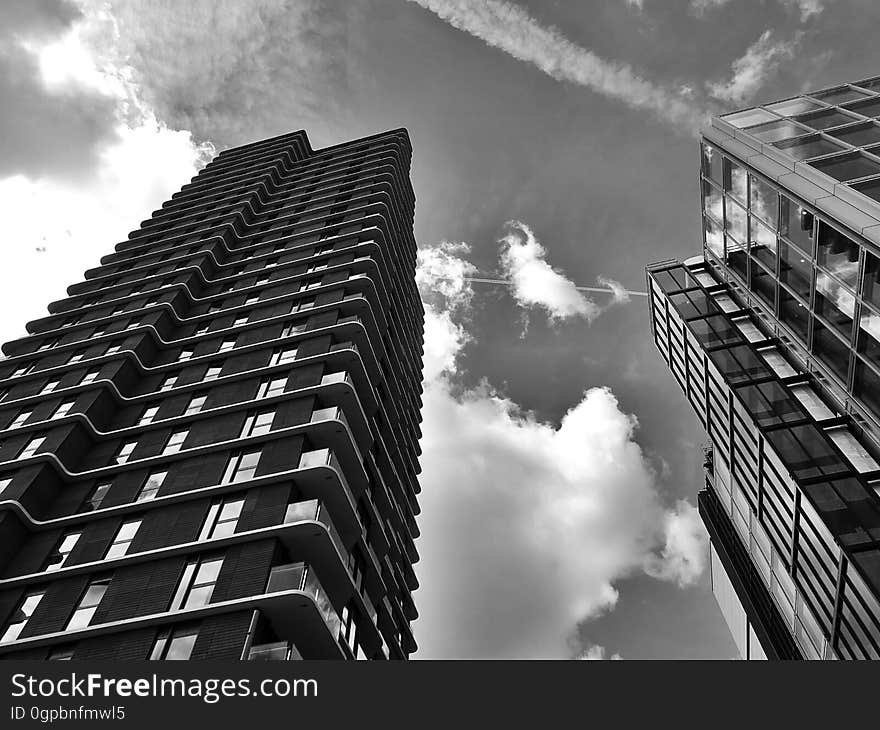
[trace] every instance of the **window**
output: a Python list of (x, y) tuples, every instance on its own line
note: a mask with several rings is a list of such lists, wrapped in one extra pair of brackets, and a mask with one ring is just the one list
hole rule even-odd
[(186, 565), (174, 596), (169, 610), (174, 610), (203, 607), (210, 602), (217, 579), (223, 563), (223, 556), (206, 558), (200, 557), (191, 559)]
[(209, 324), (205, 324), (201, 325), (195, 330), (194, 335), (202, 335), (208, 332), (209, 328)]
[(271, 431), (275, 415), (275, 410), (267, 410), (257, 413), (252, 412), (247, 415), (243, 429), (240, 437), (243, 438), (265, 434)]
[(63, 401), (57, 408), (54, 412), (51, 417), (52, 420), (62, 418), (68, 415), (75, 403), (75, 401)]
[(7, 477), (0, 479), (0, 498), (12, 482), (12, 477)]
[(266, 268), (273, 267), (278, 265), (278, 258), (276, 257), (272, 257), (265, 260), (264, 268)]
[(287, 382), (288, 376), (283, 377), (263, 380), (258, 388), (257, 398), (264, 398), (273, 397), (281, 394), (285, 391), (285, 387)]
[(106, 350), (104, 354), (109, 355), (115, 354), (120, 351), (122, 346), (120, 342), (115, 344), (111, 344)]
[(126, 326), (125, 330), (130, 330), (139, 327), (141, 324), (140, 320), (133, 320)]
[(136, 498), (136, 502), (148, 501), (156, 497), (159, 490), (167, 476), (167, 471), (151, 472), (147, 477), (141, 489)]
[(291, 362), (296, 358), (297, 352), (297, 346), (276, 349), (272, 354), (269, 365), (272, 366), (281, 364)]
[(200, 533), (199, 540), (204, 540), (232, 535), (235, 531), (244, 503), (244, 497), (226, 498), (211, 505), (204, 524)]
[(10, 642), (16, 640), (20, 635), (42, 599), (46, 591), (34, 591), (26, 594), (11, 617), (2, 636), (0, 636), (0, 643)]
[[(305, 323), (297, 323), (289, 322), (284, 325), (281, 333), (281, 337), (287, 337), (305, 332), (306, 328)], [(302, 303), (300, 303), (300, 307), (302, 308)]]
[(30, 417), (32, 415), (32, 411), (21, 411), (10, 424), (7, 428), (18, 428), (22, 426)]
[(54, 347), (59, 343), (57, 338), (52, 339), (48, 340), (39, 346), (38, 351), (43, 351)]
[(104, 326), (96, 328), (93, 332), (92, 331), (91, 338), (95, 338), (100, 337), (104, 335), (106, 331), (104, 327), (102, 327)]
[(152, 423), (159, 409), (159, 406), (151, 406), (146, 408), (138, 421), (137, 425), (140, 426), (146, 425)]
[(89, 371), (83, 378), (80, 385), (90, 384), (94, 382), (97, 378), (99, 374), (99, 371)]
[(781, 195), (781, 211), (780, 232), (809, 256), (813, 254), (813, 227), (814, 217), (812, 213), (785, 197)]
[(184, 442), (188, 435), (189, 431), (184, 429), (172, 433), (162, 452), (162, 455), (172, 454), (180, 451)]
[(81, 361), (85, 355), (85, 351), (81, 350), (73, 353), (70, 357), (68, 361), (69, 364), (75, 363)]
[(89, 625), (95, 613), (109, 586), (110, 578), (92, 581), (87, 588), (66, 626), (66, 630), (73, 630), (86, 627)]
[(209, 381), (217, 379), (219, 377), (222, 370), (222, 366), (212, 366), (207, 369), (204, 378), (203, 376), (203, 381)]
[(14, 370), (10, 377), (19, 377), (24, 375), (31, 371), (34, 365), (30, 363), (23, 365)]
[(72, 660), (75, 652), (75, 647), (71, 646), (57, 646), (51, 648), (47, 659), (52, 661), (67, 660)]
[(207, 314), (213, 314), (221, 311), (223, 308), (221, 303), (213, 303), (209, 308)]
[(190, 349), (184, 349), (180, 354), (178, 360), (185, 361), (190, 359), (194, 356), (194, 351)]
[(130, 545), (142, 523), (142, 519), (133, 519), (125, 522), (121, 525), (114, 538), (105, 555), (105, 559), (110, 559), (126, 555), (129, 549)]
[(251, 305), (257, 303), (260, 299), (259, 295), (253, 294), (255, 295), (251, 295), (245, 300), (245, 305)]
[(249, 319), (248, 315), (242, 315), (235, 318), (233, 323), (233, 327), (241, 326), (247, 324)]
[(254, 285), (257, 286), (268, 284), (270, 280), (268, 276), (264, 276), (257, 279)]
[(116, 455), (114, 460), (116, 464), (123, 464), (127, 462), (137, 445), (137, 441), (129, 441), (123, 443)]
[(225, 352), (230, 350), (235, 347), (236, 341), (234, 340), (223, 340), (217, 352)]
[(58, 570), (63, 566), (82, 534), (80, 531), (66, 533), (60, 540), (53, 551), (49, 556), (46, 564), (43, 570), (48, 571)]
[(34, 455), (35, 453), (45, 441), (47, 437), (39, 436), (31, 439), (19, 455), (18, 459), (28, 458)]
[(846, 285), (854, 289), (858, 282), (859, 258), (860, 248), (858, 244), (824, 222), (820, 222), (818, 236), (817, 262)]
[(183, 415), (190, 415), (198, 413), (201, 411), (207, 399), (207, 395), (197, 395), (192, 397), (185, 410)]
[(223, 479), (223, 483), (236, 483), (248, 480), (253, 478), (257, 469), (261, 455), (261, 450), (258, 449), (233, 455), (230, 460), (224, 473)]
[(83, 503), (82, 511), (92, 511), (99, 508), (106, 496), (106, 495), (110, 488), (112, 483), (108, 482), (104, 482), (96, 485)]
[(51, 392), (55, 390), (59, 385), (61, 381), (54, 380), (56, 381), (51, 381), (46, 384), (43, 388), (40, 393), (43, 394)]
[(159, 634), (154, 645), (149, 658), (151, 660), (189, 660), (198, 634), (198, 627), (163, 629)]
[(160, 388), (160, 392), (166, 391), (174, 387), (177, 381), (177, 375), (170, 375), (165, 378)]

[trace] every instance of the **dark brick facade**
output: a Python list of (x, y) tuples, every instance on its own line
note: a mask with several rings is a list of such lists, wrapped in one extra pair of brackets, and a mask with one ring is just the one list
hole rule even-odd
[[(238, 659), (279, 643), (309, 658), (406, 658), (415, 648), (412, 632), (417, 493), (423, 314), (415, 284), (414, 198), (408, 176), (411, 152), (407, 132), (397, 130), (314, 152), (302, 131), (223, 152), (158, 210), (49, 309), (49, 316), (28, 324), (28, 336), (4, 345), (0, 367), (0, 600), (0, 658), (47, 658), (61, 650), (89, 659), (161, 659), (176, 628), (199, 627), (189, 659)], [(221, 558), (223, 567), (209, 576), (211, 561)]]

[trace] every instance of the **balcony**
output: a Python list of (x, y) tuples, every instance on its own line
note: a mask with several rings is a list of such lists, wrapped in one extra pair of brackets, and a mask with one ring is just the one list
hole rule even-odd
[(349, 553), (333, 522), (327, 509), (317, 498), (289, 504), (284, 519), (284, 524), (288, 524), (306, 521), (317, 521), (326, 527), (330, 537), (343, 559), (347, 563)]
[(288, 661), (301, 660), (302, 657), (293, 642), (280, 641), (280, 642), (269, 643), (258, 645), (253, 645), (250, 649), (247, 659), (249, 661)]
[(297, 591), (303, 593), (312, 599), (328, 630), (333, 637), (338, 637), (341, 629), (341, 620), (314, 572), (310, 566), (302, 562), (298, 562), (272, 567), (265, 593), (273, 593), (287, 591)]

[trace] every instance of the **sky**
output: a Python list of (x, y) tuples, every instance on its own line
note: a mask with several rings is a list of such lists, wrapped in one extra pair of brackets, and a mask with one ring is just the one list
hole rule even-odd
[(221, 149), (302, 128), (316, 148), (403, 126), (411, 133), (419, 262), (417, 278), (426, 308), (424, 408), (416, 635), (420, 658), (729, 659), (736, 651), (708, 585), (706, 536), (695, 510), (704, 435), (649, 338), (644, 267), (654, 261), (699, 253), (698, 130), (712, 114), (880, 73), (880, 49), (874, 41), (880, 6), (866, 0), (605, 0), (578, 3), (542, 0), (124, 0), (4, 0), (0, 5), (0, 207), (4, 228), (0, 291), (0, 341), (14, 338), (155, 209)]

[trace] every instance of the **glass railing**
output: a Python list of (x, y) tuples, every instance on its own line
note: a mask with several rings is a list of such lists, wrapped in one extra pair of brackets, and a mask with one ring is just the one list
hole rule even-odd
[(328, 448), (309, 451), (302, 453), (299, 465), (300, 469), (322, 466), (330, 466), (336, 471), (343, 488), (353, 505), (356, 503), (347, 481), (344, 475), (342, 467), (332, 450)]
[(341, 622), (337, 613), (312, 568), (303, 562), (283, 565), (276, 566), (271, 569), (266, 592), (271, 593), (281, 591), (296, 590), (304, 592), (313, 599), (321, 615), (334, 638), (339, 637)]
[(248, 655), (248, 661), (288, 661), (301, 660), (302, 656), (292, 642), (286, 642), (283, 641), (252, 646)]
[(336, 343), (330, 346), (329, 351), (332, 352), (340, 350), (350, 349), (356, 351), (354, 352), (359, 352), (358, 346), (353, 342), (349, 341), (342, 342)]
[(317, 499), (312, 499), (289, 504), (285, 513), (284, 524), (288, 524), (308, 520), (318, 521), (328, 529), (331, 539), (346, 562), (348, 558), (348, 552), (330, 516), (328, 509)]
[(353, 386), (353, 383), (350, 377), (346, 371), (338, 371), (340, 372), (329, 373), (322, 376), (320, 385), (326, 385), (340, 383), (346, 383)]

